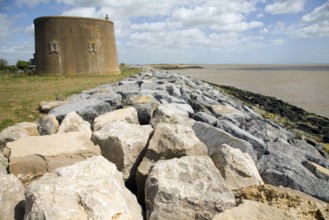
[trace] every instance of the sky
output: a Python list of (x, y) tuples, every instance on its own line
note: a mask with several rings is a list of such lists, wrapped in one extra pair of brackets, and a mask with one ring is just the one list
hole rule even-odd
[(178, 0), (17, 0), (0, 0), (0, 58), (4, 58), (11, 64), (15, 64), (17, 60), (28, 60), (33, 57), (34, 49), (34, 31), (33, 20), (38, 17), (45, 16), (78, 16), (104, 19), (107, 14), (114, 23), (117, 48), (120, 63), (135, 64), (166, 63), (221, 64), (227, 64), (298, 63), (329, 63), (329, 0)]

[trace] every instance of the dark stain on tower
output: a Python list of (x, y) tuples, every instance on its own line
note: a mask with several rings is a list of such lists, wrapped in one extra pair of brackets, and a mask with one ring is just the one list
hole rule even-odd
[(36, 70), (37, 74), (62, 74), (66, 75), (89, 74), (97, 75), (116, 74), (120, 73), (118, 61), (114, 30), (114, 24), (106, 18), (103, 20), (99, 19), (75, 17), (56, 16), (52, 17), (40, 17), (34, 20), (35, 32), (35, 54)]

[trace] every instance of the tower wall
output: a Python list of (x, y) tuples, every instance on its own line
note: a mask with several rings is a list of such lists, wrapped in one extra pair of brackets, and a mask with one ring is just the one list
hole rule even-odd
[(113, 22), (108, 20), (74, 17), (41, 17), (34, 20), (35, 30), (35, 48), (36, 70), (37, 74), (63, 74), (67, 75), (86, 74), (96, 74), (100, 75), (111, 74), (120, 74), (117, 54)]

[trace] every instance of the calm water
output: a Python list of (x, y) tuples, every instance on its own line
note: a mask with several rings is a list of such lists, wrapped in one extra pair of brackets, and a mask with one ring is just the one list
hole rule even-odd
[(213, 83), (237, 87), (237, 88), (247, 90), (269, 96), (273, 96), (287, 102), (305, 109), (306, 110), (329, 118), (329, 65), (199, 65), (205, 68), (199, 69), (176, 70), (176, 72)]

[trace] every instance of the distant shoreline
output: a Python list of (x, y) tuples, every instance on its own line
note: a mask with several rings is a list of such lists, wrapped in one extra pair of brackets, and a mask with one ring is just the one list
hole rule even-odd
[(293, 105), (304, 109), (307, 111), (329, 118), (329, 91), (328, 87), (329, 79), (329, 64), (309, 65), (294, 64), (274, 65), (257, 65), (253, 64), (249, 65), (243, 64), (211, 64), (207, 65), (202, 64), (198, 65), (204, 68), (200, 69), (188, 69), (172, 70), (174, 71), (191, 77), (220, 85), (231, 86), (236, 88), (253, 92), (268, 96), (275, 97)]

